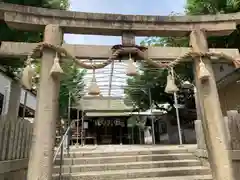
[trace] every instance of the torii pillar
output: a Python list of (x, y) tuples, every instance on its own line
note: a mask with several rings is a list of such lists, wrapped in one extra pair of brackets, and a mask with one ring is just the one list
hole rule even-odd
[[(196, 72), (196, 83), (197, 89), (202, 115), (202, 119), (201, 119), (203, 127), (204, 135), (208, 153), (208, 156), (213, 176), (213, 180), (236, 180), (233, 176), (232, 163), (231, 157), (229, 153), (229, 149), (228, 145), (224, 120), (221, 109), (220, 104), (217, 88), (216, 82), (210, 59), (207, 57), (203, 57), (202, 60), (205, 64), (210, 74), (210, 76), (207, 82), (202, 83), (198, 77), (199, 73), (199, 66), (200, 60), (196, 58), (194, 64)], [(193, 31), (190, 36), (190, 44), (194, 52), (201, 53), (205, 54), (208, 50), (207, 37), (206, 39), (205, 31), (199, 29)]]
[[(50, 75), (50, 71), (54, 62), (54, 58), (56, 52), (50, 49), (43, 49), (43, 53), (41, 62), (40, 83), (37, 95), (37, 107), (35, 115), (33, 135), (32, 143), (28, 168), (27, 180), (51, 180), (52, 178), (53, 158), (54, 150), (55, 134), (56, 122), (58, 111), (58, 99), (59, 95), (60, 81), (59, 77), (54, 77), (54, 78)], [(53, 24), (45, 26), (44, 37), (44, 42), (54, 45), (58, 45), (58, 46), (62, 44), (63, 36), (61, 28), (57, 25), (51, 25)]]

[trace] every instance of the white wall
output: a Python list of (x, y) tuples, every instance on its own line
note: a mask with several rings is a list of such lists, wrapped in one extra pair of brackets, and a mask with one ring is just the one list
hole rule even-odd
[(9, 91), (12, 79), (11, 81), (11, 78), (8, 77), (2, 73), (0, 73), (0, 93), (4, 95), (4, 102), (2, 102), (6, 104), (3, 108), (2, 114), (6, 114), (8, 110), (9, 95), (10, 95)]
[(3, 74), (1, 72), (0, 74), (0, 93), (5, 94), (5, 89), (6, 87), (10, 87), (11, 81), (11, 79)]
[[(12, 81), (12, 79), (6, 76), (4, 73), (0, 72), (0, 93), (2, 93), (5, 97), (4, 96), (6, 103), (6, 107), (2, 113), (5, 114), (7, 113), (8, 109), (8, 104), (10, 92), (10, 88)], [(26, 106), (34, 110), (36, 109), (36, 105), (37, 101), (35, 96), (32, 93), (28, 92), (27, 99), (27, 101)], [(22, 88), (21, 92), (20, 103), (24, 104), (24, 95), (26, 90), (25, 90)]]
[[(28, 92), (27, 95), (27, 99), (26, 106), (34, 110), (36, 109), (37, 100), (36, 99), (36, 95), (35, 97), (32, 93)], [(22, 89), (21, 92), (20, 103), (24, 104), (24, 99), (26, 90)]]

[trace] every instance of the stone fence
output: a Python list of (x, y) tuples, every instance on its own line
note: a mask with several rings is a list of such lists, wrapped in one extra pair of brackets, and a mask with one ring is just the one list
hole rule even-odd
[(29, 153), (31, 141), (32, 133), (32, 124), (30, 121), (22, 119), (14, 120), (9, 120), (2, 118), (0, 120), (0, 180), (25, 180), (27, 171)]
[[(232, 110), (227, 112), (227, 117), (223, 118), (225, 119), (225, 128), (226, 126), (225, 132), (227, 137), (228, 149), (230, 152), (233, 162), (233, 167), (235, 175), (235, 177), (240, 177), (240, 114), (236, 111)], [(196, 155), (203, 160), (208, 158), (208, 153), (207, 153), (205, 141), (203, 131), (201, 120), (196, 120), (195, 122), (195, 126), (197, 142), (198, 148), (196, 152)]]

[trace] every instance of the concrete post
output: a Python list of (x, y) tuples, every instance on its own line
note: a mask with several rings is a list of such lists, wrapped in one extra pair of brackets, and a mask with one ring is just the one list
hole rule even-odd
[(14, 151), (17, 150), (13, 148), (14, 146), (13, 141), (14, 143), (15, 133), (15, 128), (17, 120), (17, 118), (19, 110), (20, 101), (21, 91), (21, 87), (19, 83), (17, 81), (13, 80), (12, 79), (10, 87), (6, 87), (5, 102), (5, 107), (4, 109), (6, 114), (5, 115), (4, 120), (6, 124), (5, 125), (5, 132), (4, 134), (2, 147), (0, 151), (1, 151), (1, 159), (4, 160), (11, 160), (13, 157)]
[[(210, 76), (208, 81), (204, 83), (201, 82), (199, 78), (196, 78), (197, 90), (199, 94), (200, 105), (202, 106), (203, 117), (202, 121), (208, 153), (210, 164), (212, 171), (214, 180), (234, 180), (232, 168), (232, 161), (230, 155), (228, 151), (229, 148), (227, 144), (227, 139), (224, 126), (224, 120), (220, 106), (219, 98), (215, 79), (210, 59), (205, 57), (202, 59), (206, 66), (206, 67), (210, 73)], [(205, 53), (208, 51), (207, 39), (203, 30), (196, 30), (191, 33), (190, 38), (190, 43), (192, 47), (194, 52)], [(200, 60), (195, 59), (196, 76), (200, 75), (199, 74), (199, 66)]]
[[(33, 136), (29, 162), (27, 180), (52, 180), (52, 172), (53, 164), (52, 166), (54, 148), (55, 136), (56, 123), (58, 108), (58, 99), (59, 95), (60, 81), (59, 77), (53, 77), (50, 75), (50, 71), (54, 62), (55, 51), (48, 49), (44, 49), (41, 63), (40, 82), (39, 90), (37, 95), (38, 100), (34, 124)], [(44, 36), (44, 42), (46, 42), (55, 45), (62, 45), (62, 32), (59, 26), (50, 24), (45, 27)]]
[(197, 63), (195, 61), (193, 64), (194, 77), (195, 83), (194, 92), (195, 104), (197, 115), (197, 120), (202, 120), (204, 118), (202, 110), (203, 109), (199, 98), (199, 94), (198, 90), (200, 85), (199, 83), (200, 83), (197, 79), (197, 71), (196, 67), (199, 67), (195, 64)]
[(201, 120), (196, 120), (195, 123), (195, 127), (196, 137), (198, 149), (202, 150), (206, 150), (206, 145), (203, 131), (202, 124)]
[(7, 119), (8, 120), (12, 120), (16, 121), (18, 116), (20, 104), (21, 91), (21, 87), (19, 83), (17, 81), (13, 80), (12, 80), (10, 88), (9, 100), (8, 104)]
[(127, 46), (135, 46), (135, 37), (134, 33), (126, 31), (123, 31), (122, 36), (122, 45)]

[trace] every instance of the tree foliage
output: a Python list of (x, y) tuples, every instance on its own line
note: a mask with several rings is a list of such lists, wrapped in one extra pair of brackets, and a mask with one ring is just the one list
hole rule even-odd
[[(33, 31), (23, 31), (11, 28), (10, 29), (4, 21), (5, 20), (0, 20), (0, 44), (1, 46), (1, 41), (5, 41), (24, 42), (41, 42), (43, 39), (43, 34), (40, 30), (39, 32)], [(54, 9), (66, 9), (70, 6), (68, 0), (3, 0), (3, 2), (8, 3), (23, 5), (39, 7), (44, 7)], [(16, 68), (22, 67), (23, 65), (24, 59), (10, 58), (3, 57), (5, 58), (0, 57), (0, 64), (5, 67), (8, 71), (12, 73), (18, 69)]]
[[(166, 79), (167, 73), (163, 70), (159, 70), (151, 73), (149, 69), (145, 69), (141, 75), (134, 78), (129, 79), (127, 88), (125, 90), (127, 97), (130, 99), (141, 108), (144, 109), (149, 108), (149, 104), (146, 100), (150, 98), (148, 93), (143, 94), (141, 89), (133, 89), (130, 87), (137, 87), (140, 83), (142, 89), (147, 89), (150, 83), (151, 85), (152, 100), (157, 104), (160, 103), (168, 103), (173, 106), (173, 97), (163, 92), (166, 84)], [(224, 13), (229, 13), (240, 12), (240, 0), (187, 0), (186, 5), (186, 14), (189, 15), (213, 14)], [(219, 37), (208, 37), (209, 48), (240, 48), (240, 28), (238, 27), (234, 32), (227, 36)], [(151, 37), (146, 39), (141, 43), (142, 45), (159, 46), (184, 47), (189, 47), (189, 37)], [(175, 68), (176, 73), (181, 78), (177, 78), (179, 84), (179, 79), (185, 80), (189, 80), (193, 83), (192, 64), (181, 64)], [(194, 108), (194, 100), (191, 91), (190, 95), (183, 90), (179, 94), (180, 100), (179, 98), (180, 103), (187, 105), (185, 107)]]
[(66, 117), (67, 116), (67, 112), (69, 93), (70, 93), (71, 100), (72, 104), (73, 104), (77, 103), (83, 94), (82, 95), (85, 84), (83, 79), (86, 73), (86, 70), (84, 69), (79, 70), (79, 69), (74, 63), (70, 61), (71, 62), (66, 62), (66, 63), (63, 67), (64, 72), (68, 75), (63, 76), (61, 82), (60, 86), (59, 103), (60, 114), (62, 117)]
[[(165, 69), (155, 69), (146, 65), (144, 65), (143, 73), (133, 78), (129, 78), (127, 81), (128, 86), (125, 89), (125, 93), (129, 99), (131, 99), (136, 106), (143, 110), (146, 110), (150, 108), (150, 92), (151, 94), (151, 99), (156, 108), (165, 110), (170, 111), (174, 104), (173, 95), (165, 93), (165, 88), (167, 80), (168, 71)], [(176, 83), (179, 87), (182, 80), (192, 80), (191, 64), (181, 64), (176, 70), (178, 76), (176, 78)], [(193, 99), (185, 98), (186, 92), (184, 89), (179, 92), (179, 104), (185, 104), (190, 108), (194, 108), (194, 104)], [(163, 104), (169, 104), (171, 108), (166, 108)], [(188, 70), (187, 74), (185, 70)]]
[[(85, 73), (86, 75), (86, 70), (84, 69), (80, 69), (70, 60), (64, 60), (61, 65), (65, 74), (61, 76), (60, 88), (59, 97), (59, 115), (62, 117), (67, 117), (69, 94), (70, 93), (71, 100), (71, 104), (75, 103), (81, 98), (83, 89), (85, 85), (83, 80)], [(41, 67), (39, 61), (36, 65), (35, 70), (38, 75), (33, 79), (37, 87), (39, 83), (39, 76)]]
[[(33, 32), (21, 31), (14, 29), (9, 28), (5, 22), (3, 21), (5, 20), (0, 20), (0, 41), (6, 41), (25, 42), (37, 42), (41, 41), (43, 37), (42, 32)], [(3, 0), (3, 2), (7, 3), (11, 3), (15, 4), (31, 6), (40, 7), (44, 7), (54, 9), (66, 9), (69, 7), (69, 3), (68, 0), (24, 0)]]
[[(62, 77), (60, 88), (59, 103), (59, 111), (61, 116), (66, 116), (67, 109), (68, 105), (68, 97), (70, 92), (72, 97), (71, 101), (76, 101), (81, 95), (84, 86), (83, 82), (83, 78), (85, 74), (85, 70), (80, 70), (73, 64), (71, 60), (62, 62), (62, 67), (65, 73)], [(22, 31), (14, 29), (9, 28), (6, 23), (2, 20), (0, 20), (0, 41), (29, 42), (41, 42), (43, 39), (43, 32), (29, 31)], [(63, 10), (68, 9), (69, 5), (68, 0), (3, 0), (3, 2), (24, 5), (31, 6), (48, 8), (53, 9), (59, 9)], [(15, 63), (7, 64), (3, 64), (2, 62), (9, 62), (4, 58), (5, 61), (1, 61), (1, 66), (2, 65), (6, 67), (9, 71), (14, 72), (18, 71), (22, 69), (24, 60), (18, 59), (8, 59), (10, 63), (10, 61)], [(39, 61), (35, 64), (36, 68), (36, 71), (39, 75), (40, 69), (40, 65)], [(38, 83), (38, 79), (35, 79), (35, 82)]]

